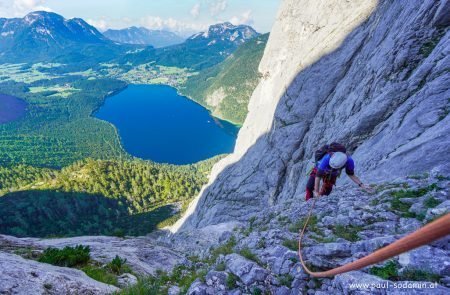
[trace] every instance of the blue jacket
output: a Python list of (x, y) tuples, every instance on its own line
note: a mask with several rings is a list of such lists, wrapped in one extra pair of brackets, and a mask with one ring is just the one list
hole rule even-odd
[(343, 168), (339, 169), (333, 169), (329, 164), (331, 156), (330, 154), (326, 154), (316, 165), (317, 169), (317, 176), (321, 177), (325, 175), (330, 175), (335, 176), (339, 175), (340, 171), (345, 168), (347, 176), (348, 175), (354, 175), (355, 165), (354, 160), (350, 157), (352, 156), (348, 156), (346, 165)]

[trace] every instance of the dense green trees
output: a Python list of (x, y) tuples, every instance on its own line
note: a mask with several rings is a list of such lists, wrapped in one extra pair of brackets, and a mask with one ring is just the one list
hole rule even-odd
[[(66, 76), (53, 79), (35, 81), (27, 84), (9, 81), (0, 83), (1, 92), (7, 94), (22, 98), (29, 103), (26, 116), (20, 120), (0, 125), (0, 165), (15, 164), (19, 163), (37, 166), (58, 167), (69, 165), (76, 161), (89, 157), (104, 159), (128, 157), (121, 147), (119, 139), (113, 125), (90, 116), (102, 104), (106, 96), (125, 87), (125, 83), (117, 80), (107, 79), (89, 79), (78, 76)], [(58, 95), (49, 95), (48, 91), (41, 91), (33, 92), (29, 89), (36, 89), (56, 86), (75, 90), (70, 93), (66, 91), (67, 96), (63, 96), (64, 90), (60, 91)]]
[(196, 195), (207, 180), (207, 175), (218, 157), (195, 165), (183, 166), (176, 166), (157, 164), (140, 160), (128, 161), (115, 160), (111, 161), (87, 159), (60, 170), (54, 170), (20, 165), (8, 167), (0, 167), (0, 233), (18, 236), (34, 236), (41, 237), (91, 235), (145, 235), (176, 213), (173, 203), (187, 203)]
[(49, 187), (60, 191), (73, 192), (85, 192), (102, 195), (109, 198), (123, 198), (128, 202), (131, 213), (145, 212), (159, 205), (174, 201), (186, 201), (198, 193), (200, 188), (206, 181), (207, 174), (214, 160), (205, 161), (198, 164), (185, 166), (177, 166), (152, 163), (140, 160), (128, 161), (122, 161), (118, 160), (110, 161), (88, 159), (76, 163), (62, 170), (55, 178)]
[(4, 167), (0, 166), (0, 196), (11, 190), (11, 191), (25, 189), (31, 185), (37, 183), (41, 181), (46, 182), (50, 180), (54, 175), (54, 171), (50, 169), (40, 168), (19, 164), (19, 165), (8, 167)]

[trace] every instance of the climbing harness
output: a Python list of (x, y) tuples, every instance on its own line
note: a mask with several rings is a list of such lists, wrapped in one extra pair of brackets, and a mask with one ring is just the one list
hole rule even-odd
[(434, 241), (444, 237), (450, 234), (450, 213), (430, 223), (397, 241), (353, 262), (344, 265), (327, 271), (319, 272), (313, 272), (305, 265), (301, 251), (301, 245), (303, 237), (311, 216), (317, 198), (313, 198), (312, 204), (308, 214), (308, 217), (301, 231), (298, 246), (298, 254), (302, 265), (305, 271), (310, 275), (314, 277), (329, 277), (344, 273), (351, 271), (358, 270), (367, 266), (379, 263), (390, 258), (424, 245), (428, 244)]

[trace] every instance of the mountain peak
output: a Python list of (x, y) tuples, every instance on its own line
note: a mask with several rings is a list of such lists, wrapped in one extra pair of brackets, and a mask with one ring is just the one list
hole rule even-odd
[(236, 26), (229, 22), (219, 23), (220, 24), (211, 25), (206, 32), (201, 32), (190, 37), (188, 40), (209, 40), (210, 43), (215, 43), (226, 40), (231, 41), (235, 43), (242, 43), (259, 35), (251, 26), (245, 25), (240, 25)]
[(225, 22), (216, 24), (210, 26), (209, 29), (214, 28), (223, 28), (230, 29), (238, 27), (234, 25), (230, 22)]
[(65, 19), (63, 17), (55, 13), (46, 11), (35, 11), (27, 14), (23, 19), (26, 23), (30, 25), (36, 21), (41, 20), (46, 20), (52, 19), (62, 21)]
[(79, 44), (103, 44), (109, 41), (97, 30), (82, 19), (76, 18), (67, 20), (62, 16), (52, 12), (42, 11), (34, 11), (21, 18), (2, 19), (0, 29), (0, 49), (4, 51), (4, 56), (12, 55), (17, 56), (17, 52), (21, 52), (24, 57), (31, 52), (40, 56), (46, 56), (59, 53), (64, 48), (81, 46)]

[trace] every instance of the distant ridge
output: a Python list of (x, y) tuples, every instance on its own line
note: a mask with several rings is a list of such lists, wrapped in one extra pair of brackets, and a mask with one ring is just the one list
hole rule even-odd
[(125, 61), (135, 64), (141, 64), (157, 60), (159, 64), (170, 66), (175, 66), (181, 68), (189, 68), (197, 70), (201, 70), (215, 65), (223, 61), (235, 51), (239, 46), (252, 39), (260, 35), (252, 27), (244, 25), (236, 26), (228, 22), (210, 26), (207, 31), (194, 34), (181, 44), (175, 45), (160, 49), (148, 48), (139, 52), (130, 54), (125, 57)]
[(136, 27), (134, 26), (132, 27), (118, 30), (110, 29), (104, 32), (104, 36), (113, 41), (125, 44), (150, 45), (156, 48), (164, 47), (182, 43), (186, 40), (185, 39), (172, 32), (163, 30), (152, 30), (142, 27)]

